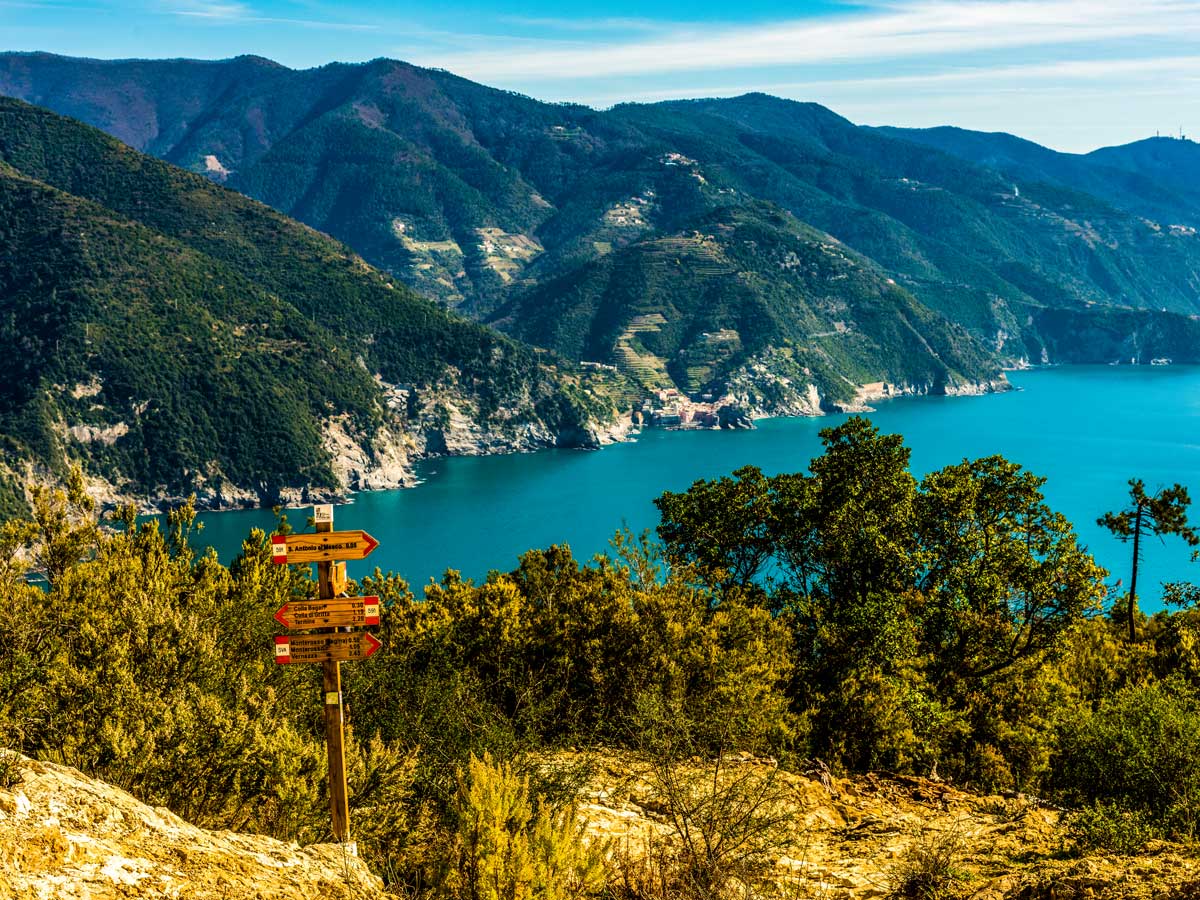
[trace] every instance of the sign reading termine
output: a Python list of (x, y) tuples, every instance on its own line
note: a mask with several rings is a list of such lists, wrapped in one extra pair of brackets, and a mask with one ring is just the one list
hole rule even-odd
[(377, 596), (326, 599), (310, 601), (288, 601), (273, 617), (286, 628), (307, 629), (338, 627), (358, 627), (379, 625), (380, 600)]

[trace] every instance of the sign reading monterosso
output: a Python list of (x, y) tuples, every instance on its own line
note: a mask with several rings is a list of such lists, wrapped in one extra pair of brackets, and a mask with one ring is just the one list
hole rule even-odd
[(320, 563), (338, 560), (362, 560), (378, 546), (377, 541), (367, 533), (361, 530), (335, 532), (331, 531), (306, 534), (273, 535), (272, 540), (272, 560), (278, 564), (300, 564), (316, 562)]
[(275, 661), (282, 664), (295, 663), (318, 663), (366, 659), (383, 646), (374, 636), (366, 632), (354, 633), (282, 635), (275, 638)]
[(327, 745), (330, 804), (334, 837), (340, 842), (349, 842), (349, 816), (344, 753), (344, 716), (339, 663), (369, 658), (383, 645), (370, 633), (351, 629), (380, 625), (380, 597), (343, 597), (349, 584), (344, 563), (339, 560), (362, 560), (378, 546), (378, 542), (363, 530), (332, 532), (333, 510), (331, 504), (314, 507), (313, 521), (317, 533), (272, 536), (272, 561), (279, 565), (317, 563), (318, 599), (290, 599), (275, 613), (275, 619), (286, 628), (302, 631), (274, 637), (274, 659), (277, 664), (318, 663), (322, 665), (322, 692)]

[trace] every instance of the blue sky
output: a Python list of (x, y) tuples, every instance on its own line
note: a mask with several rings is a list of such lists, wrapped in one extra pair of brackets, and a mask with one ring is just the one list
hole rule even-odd
[(0, 0), (0, 49), (39, 50), (100, 58), (173, 57), (221, 58), (254, 52), (296, 68), (385, 56), (445, 68), (475, 80), (552, 101), (571, 100), (602, 107), (629, 100), (733, 95), (753, 90), (822, 103), (859, 123), (919, 126), (950, 124), (981, 130), (1012, 132), (1061, 150), (1084, 151), (1162, 133), (1200, 132), (1200, 0), (890, 0), (779, 2), (768, 0), (666, 0), (650, 6), (633, 0), (611, 0), (602, 6), (543, 1), (511, 3), (482, 0), (376, 3), (311, 0)]

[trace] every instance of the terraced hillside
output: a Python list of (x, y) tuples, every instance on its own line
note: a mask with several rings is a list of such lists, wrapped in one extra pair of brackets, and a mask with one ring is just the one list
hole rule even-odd
[[(765, 201), (776, 205), (866, 257), (925, 306), (967, 329), (1002, 361), (1113, 360), (1111, 343), (1041, 329), (1061, 312), (1105, 318), (1100, 308), (1167, 311), (1185, 317), (1200, 313), (1200, 241), (1188, 223), (1200, 207), (1192, 187), (1195, 156), (1130, 145), (1075, 159), (1008, 136), (899, 132), (861, 128), (820, 106), (752, 94), (737, 98), (620, 106), (602, 112), (575, 105), (547, 104), (392, 60), (295, 71), (253, 56), (217, 62), (80, 60), (41, 54), (2, 54), (0, 58), (0, 91), (82, 118), (149, 152), (210, 176), (346, 241), (365, 258), (428, 294), (483, 318), (513, 299), (639, 241), (677, 237), (708, 211)], [(1141, 332), (1151, 331), (1138, 313), (1124, 319)], [(1163, 355), (1157, 346), (1145, 346), (1139, 362)]]
[(493, 321), (522, 338), (572, 357), (613, 364), (648, 390), (672, 387), (693, 395), (723, 395), (731, 382), (752, 380), (759, 388), (753, 407), (770, 408), (772, 403), (796, 406), (813, 385), (826, 403), (850, 403), (859, 385), (881, 380), (913, 392), (956, 390), (986, 384), (999, 376), (990, 353), (965, 331), (928, 310), (872, 264), (830, 236), (811, 229), (775, 206), (757, 205), (719, 210), (702, 217), (686, 233), (645, 239), (527, 292), (500, 310)]

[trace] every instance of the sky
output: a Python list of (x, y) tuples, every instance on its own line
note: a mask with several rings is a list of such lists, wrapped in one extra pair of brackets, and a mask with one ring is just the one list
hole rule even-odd
[(621, 102), (735, 95), (755, 91), (824, 104), (859, 124), (925, 127), (948, 124), (977, 130), (1010, 132), (1060, 150), (1081, 152), (1161, 134), (1200, 133), (1200, 0), (732, 0), (662, 0), (652, 5), (632, 0), (583, 5), (566, 0), (385, 2), (309, 0), (0, 0), (0, 48), (103, 58), (178, 57), (218, 59), (252, 52), (295, 68), (388, 57), (445, 69), (480, 82), (550, 101), (574, 101), (602, 108)]

